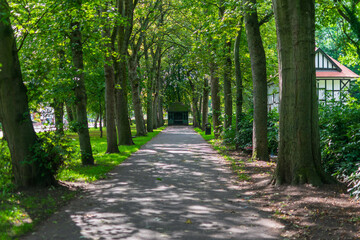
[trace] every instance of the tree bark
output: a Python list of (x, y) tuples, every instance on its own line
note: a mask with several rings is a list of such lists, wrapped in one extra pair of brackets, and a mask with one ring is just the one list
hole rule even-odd
[(210, 74), (211, 88), (211, 92), (212, 106), (213, 112), (212, 116), (213, 120), (214, 135), (216, 139), (218, 139), (222, 130), (221, 127), (221, 122), (220, 118), (221, 112), (221, 105), (219, 93), (220, 91), (219, 78), (217, 75), (217, 68), (216, 63), (212, 62), (211, 64), (210, 62)]
[(64, 135), (64, 125), (63, 121), (64, 115), (64, 102), (61, 101), (56, 98), (54, 100), (54, 104), (53, 109), (54, 107), (55, 123), (56, 133), (62, 135)]
[[(110, 26), (104, 26), (103, 36), (112, 40), (108, 41), (104, 46), (106, 50), (105, 55), (104, 71), (105, 75), (105, 102), (106, 124), (107, 148), (106, 153), (110, 154), (113, 153), (119, 153), (119, 149), (117, 143), (117, 136), (115, 118), (116, 114), (115, 113), (115, 73), (114, 68), (112, 62), (112, 54), (115, 50), (114, 44), (115, 39), (111, 38)], [(101, 130), (100, 128), (102, 137), (102, 127)], [(100, 116), (102, 114), (100, 111)], [(113, 30), (116, 31), (116, 29)]]
[(118, 30), (119, 31), (118, 38), (118, 52), (120, 56), (120, 59), (114, 59), (114, 64), (116, 83), (119, 86), (116, 90), (116, 109), (117, 107), (116, 116), (116, 122), (118, 131), (118, 135), (119, 145), (133, 145), (131, 130), (129, 119), (129, 115), (127, 93), (127, 83), (128, 79), (126, 61), (127, 51), (131, 34), (133, 27), (133, 12), (135, 7), (133, 0), (118, 0), (118, 13), (127, 21), (124, 23), (119, 23)]
[(277, 185), (284, 184), (303, 184), (307, 183), (317, 185), (330, 181), (329, 177), (325, 175), (321, 167), (321, 159), (319, 143), (318, 108), (318, 102), (316, 92), (315, 61), (315, 11), (314, 0), (273, 0), (277, 31), (280, 81), (280, 107), (279, 148), (278, 163), (274, 177), (274, 181)]
[(37, 142), (37, 136), (34, 130), (32, 123), (28, 106), (27, 89), (23, 83), (16, 42), (9, 17), (10, 13), (8, 3), (4, 0), (0, 0), (0, 11), (2, 14), (2, 18), (0, 22), (0, 62), (1, 66), (0, 79), (0, 115), (10, 152), (12, 164), (12, 170), (14, 177), (15, 185), (22, 187), (27, 187), (43, 185), (49, 185), (55, 183), (55, 179), (51, 172), (42, 167), (36, 162), (29, 162), (34, 146)]
[[(130, 80), (132, 92), (132, 99), (135, 116), (135, 120), (137, 133), (136, 136), (146, 136), (147, 132), (146, 131), (143, 113), (142, 109), (142, 105), (140, 95), (140, 84), (138, 75), (137, 70), (138, 62), (137, 64), (136, 56), (132, 56), (136, 59), (130, 59), (129, 64), (129, 70)], [(134, 53), (132, 54), (136, 54), (138, 53)]]
[(111, 52), (107, 53), (106, 54), (104, 67), (105, 75), (105, 96), (106, 118), (106, 124), (107, 144), (107, 148), (106, 153), (120, 153), (117, 145), (117, 137), (115, 119), (115, 75), (114, 71), (113, 66), (110, 62), (112, 61)]
[(97, 114), (95, 120), (94, 124), (94, 128), (97, 129), (98, 128), (99, 114)]
[[(75, 94), (76, 101), (75, 102), (77, 122), (77, 130), (79, 137), (80, 146), (82, 163), (84, 165), (94, 165), (94, 159), (92, 154), (92, 150), (88, 126), (87, 111), (86, 104), (87, 106), (87, 99), (85, 87), (83, 53), (82, 41), (81, 24), (79, 20), (74, 20), (70, 25), (70, 42), (72, 53), (73, 63), (76, 70), (76, 75), (74, 76), (75, 86), (74, 90)], [(77, 12), (81, 11), (82, 0), (77, 0), (72, 2), (72, 6)]]
[(224, 111), (225, 113), (224, 126), (225, 130), (230, 128), (232, 124), (233, 112), (232, 91), (231, 74), (232, 70), (231, 49), (231, 41), (226, 41), (225, 46), (225, 58), (224, 79)]
[(202, 130), (205, 130), (205, 126), (208, 122), (208, 111), (209, 95), (210, 91), (209, 90), (209, 82), (208, 78), (205, 77), (204, 79), (203, 94), (202, 112)]
[(65, 103), (66, 110), (68, 118), (68, 119), (69, 124), (70, 122), (74, 121), (74, 118), (72, 109), (69, 103)]
[(252, 158), (265, 161), (269, 161), (267, 134), (267, 84), (266, 63), (266, 59), (259, 26), (257, 11), (255, 5), (257, 0), (248, 0), (249, 5), (254, 7), (249, 8), (245, 15), (245, 26), (247, 34), (248, 46), (250, 54), (253, 83), (253, 96), (254, 110), (253, 133), (253, 153)]
[[(238, 32), (235, 40), (234, 51), (234, 63), (235, 67), (236, 85), (236, 132), (237, 134), (240, 130), (240, 124), (242, 116), (243, 96), (243, 84), (241, 67), (240, 62), (240, 46), (242, 31), (242, 25)], [(242, 24), (242, 20), (241, 23)]]
[(148, 48), (145, 36), (143, 40), (144, 42), (144, 50), (145, 62), (147, 70), (147, 80), (146, 91), (147, 95), (146, 100), (146, 104), (147, 124), (147, 131), (149, 132), (153, 132), (153, 108), (152, 104), (153, 86), (153, 75), (154, 67), (151, 68), (150, 66), (148, 52)]
[(117, 73), (118, 77), (116, 82), (120, 85), (120, 88), (116, 89), (116, 104), (117, 109), (116, 114), (116, 118), (118, 131), (118, 135), (119, 145), (134, 145), (132, 138), (131, 129), (129, 119), (128, 103), (127, 94), (127, 82), (126, 63), (120, 60), (119, 67), (119, 72)]

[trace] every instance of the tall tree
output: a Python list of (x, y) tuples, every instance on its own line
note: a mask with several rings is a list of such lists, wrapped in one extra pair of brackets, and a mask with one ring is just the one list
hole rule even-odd
[(207, 77), (204, 77), (203, 93), (202, 114), (202, 129), (205, 130), (205, 126), (208, 122), (208, 110), (209, 96), (210, 90), (209, 85), (209, 81)]
[[(231, 47), (232, 46), (231, 41), (227, 39), (227, 36), (225, 36), (224, 47), (224, 64), (223, 83), (224, 89), (223, 87), (224, 93), (224, 111), (225, 115), (224, 122), (224, 129), (227, 129), (231, 127), (232, 123), (233, 108), (232, 103), (232, 80), (231, 82), (232, 71)], [(220, 4), (219, 11), (220, 18), (224, 19), (225, 15), (225, 2), (222, 0), (220, 0)]]
[(236, 87), (236, 132), (238, 133), (240, 130), (240, 123), (242, 114), (243, 100), (243, 88), (242, 75), (240, 61), (240, 47), (241, 39), (243, 28), (243, 19), (241, 19), (241, 25), (236, 36), (234, 47), (234, 63), (235, 67)]
[(76, 73), (74, 77), (74, 82), (75, 86), (74, 89), (76, 101), (75, 100), (77, 123), (77, 130), (79, 137), (80, 146), (82, 163), (85, 165), (90, 165), (94, 164), (94, 159), (92, 154), (92, 150), (88, 126), (87, 111), (87, 98), (85, 86), (83, 53), (81, 25), (81, 21), (78, 18), (81, 12), (82, 0), (76, 0), (71, 2), (72, 11), (76, 11), (77, 15), (72, 21), (70, 25), (70, 41), (72, 53), (72, 57), (74, 66)]
[(315, 185), (319, 185), (330, 180), (324, 173), (321, 167), (321, 159), (319, 143), (318, 108), (318, 102), (316, 92), (315, 63), (315, 5), (314, 0), (273, 0), (273, 4), (276, 21), (278, 44), (280, 82), (280, 109), (279, 146), (278, 163), (274, 177), (274, 181), (277, 185), (284, 184), (303, 184), (307, 183)]
[(251, 64), (253, 83), (253, 101), (254, 105), (253, 138), (253, 158), (268, 161), (269, 159), (267, 136), (267, 85), (266, 62), (265, 51), (263, 46), (262, 39), (260, 32), (260, 26), (257, 13), (256, 0), (250, 0), (246, 2), (247, 8), (245, 14), (245, 25), (247, 36), (248, 44), (251, 60)]
[(45, 168), (40, 167), (41, 162), (37, 162), (31, 161), (31, 155), (38, 140), (33, 127), (28, 106), (27, 91), (22, 79), (22, 74), (18, 54), (18, 50), (16, 46), (16, 42), (10, 20), (10, 8), (5, 0), (0, 0), (0, 15), (2, 16), (0, 20), (0, 64), (1, 68), (0, 75), (0, 111), (1, 121), (10, 151), (15, 184), (24, 187), (53, 184), (55, 180), (52, 174)]
[[(115, 51), (115, 43), (117, 35), (117, 26), (114, 27), (112, 33), (111, 32), (109, 23), (108, 8), (109, 3), (106, 3), (105, 11), (102, 12), (104, 20), (105, 20), (103, 32), (103, 36), (105, 39), (105, 61), (104, 65), (105, 79), (105, 98), (106, 114), (106, 118), (107, 148), (106, 153), (119, 153), (119, 149), (117, 145), (117, 137), (115, 119), (115, 73), (114, 68), (112, 62), (112, 56)], [(102, 128), (101, 123), (100, 124), (100, 128)], [(101, 113), (99, 115), (101, 118)]]
[(210, 71), (211, 91), (211, 96), (213, 113), (212, 116), (213, 120), (214, 134), (215, 138), (219, 138), (220, 137), (221, 129), (221, 122), (220, 118), (221, 114), (221, 105), (219, 93), (220, 93), (220, 89), (219, 78), (217, 74), (218, 67), (214, 59), (210, 64)]
[(119, 145), (134, 145), (132, 138), (129, 117), (127, 93), (128, 72), (127, 71), (127, 61), (126, 59), (129, 42), (133, 28), (134, 10), (136, 6), (138, 1), (128, 0), (118, 0), (117, 2), (118, 12), (124, 21), (119, 21), (118, 26), (117, 50), (119, 57), (114, 59), (115, 77), (117, 86), (116, 91), (116, 117), (118, 133)]
[(150, 67), (149, 54), (148, 56), (149, 47), (147, 43), (146, 36), (145, 36), (143, 40), (145, 62), (147, 75), (147, 79), (146, 94), (147, 94), (146, 99), (146, 104), (147, 124), (147, 131), (149, 132), (153, 132), (153, 106), (152, 101), (153, 103), (153, 96), (152, 98), (153, 92), (153, 82), (154, 76), (153, 74), (154, 70), (154, 66)]

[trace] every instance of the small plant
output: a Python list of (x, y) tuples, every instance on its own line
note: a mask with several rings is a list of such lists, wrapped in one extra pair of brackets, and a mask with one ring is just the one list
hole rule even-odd
[[(31, 151), (31, 155), (27, 158), (25, 162), (29, 164), (34, 164), (39, 167), (39, 179), (51, 179), (55, 180), (54, 176), (55, 176), (60, 168), (64, 163), (65, 160), (71, 157), (72, 149), (69, 145), (69, 141), (64, 137), (62, 135), (58, 135), (54, 132), (44, 132), (38, 134), (39, 139), (36, 144), (32, 147)], [(43, 185), (49, 185), (53, 184), (53, 182), (44, 182)]]
[(8, 143), (4, 140), (0, 140), (0, 189), (3, 192), (7, 191), (7, 189), (12, 188), (12, 167), (10, 153), (7, 144)]

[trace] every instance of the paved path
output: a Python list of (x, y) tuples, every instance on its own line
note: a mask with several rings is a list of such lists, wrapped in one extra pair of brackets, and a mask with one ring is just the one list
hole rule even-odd
[(82, 198), (73, 201), (60, 212), (53, 216), (34, 233), (23, 239), (132, 239), (136, 240), (179, 239), (189, 240), (202, 239), (279, 239), (279, 233), (281, 225), (273, 221), (267, 215), (252, 208), (239, 199), (239, 195), (236, 189), (235, 178), (222, 158), (197, 134), (190, 127), (169, 127), (111, 172), (109, 179), (96, 182), (91, 190)]

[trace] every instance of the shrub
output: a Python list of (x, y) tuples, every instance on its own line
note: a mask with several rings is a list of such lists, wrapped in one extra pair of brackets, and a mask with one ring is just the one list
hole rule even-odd
[(354, 182), (351, 184), (351, 179), (356, 179), (359, 174), (358, 165), (358, 161), (360, 158), (360, 109), (353, 101), (346, 104), (339, 102), (332, 102), (330, 103), (321, 105), (319, 109), (320, 117), (320, 140), (323, 166), (326, 172), (331, 174), (341, 180), (346, 180), (350, 181), (351, 188), (358, 184)]
[(7, 188), (10, 184), (11, 186), (12, 178), (12, 167), (10, 153), (7, 144), (8, 143), (4, 140), (0, 140), (0, 187), (3, 189)]
[[(31, 149), (32, 153), (30, 157), (26, 161), (27, 163), (32, 164), (39, 166), (39, 170), (41, 175), (39, 178), (50, 179), (54, 179), (53, 176), (55, 176), (60, 168), (64, 163), (65, 160), (71, 157), (72, 149), (69, 145), (69, 141), (63, 136), (50, 131), (48, 132), (38, 133), (39, 138), (37, 143)], [(44, 182), (44, 185), (48, 185), (53, 183)]]

